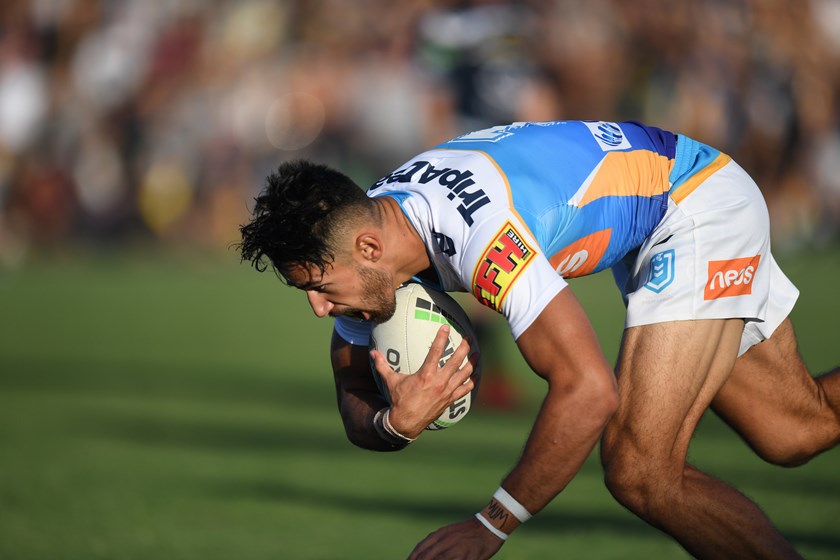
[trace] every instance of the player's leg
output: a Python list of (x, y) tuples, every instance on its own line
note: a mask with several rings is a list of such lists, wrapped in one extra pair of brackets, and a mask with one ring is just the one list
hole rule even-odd
[(671, 535), (694, 556), (702, 558), (798, 558), (796, 553), (755, 504), (736, 490), (687, 464), (686, 457), (691, 437), (701, 416), (727, 379), (737, 357), (743, 324), (741, 319), (664, 322), (629, 328), (625, 332), (617, 367), (620, 406), (604, 432), (601, 449), (607, 485), (619, 502), (649, 523)]
[(712, 402), (712, 409), (741, 435), (759, 456), (772, 463), (787, 466), (802, 464), (817, 454), (840, 443), (840, 367), (814, 379), (800, 357), (791, 321), (786, 318), (767, 340), (753, 346), (737, 360), (729, 379)]

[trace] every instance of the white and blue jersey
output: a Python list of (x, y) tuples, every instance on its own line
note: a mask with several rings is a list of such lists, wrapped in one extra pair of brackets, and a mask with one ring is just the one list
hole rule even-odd
[[(726, 164), (730, 159), (716, 150), (685, 137), (634, 122), (557, 121), (499, 126), (458, 137), (416, 156), (370, 187), (368, 196), (393, 196), (424, 240), (437, 276), (437, 289), (471, 292), (480, 302), (506, 315), (514, 337), (518, 337), (566, 284), (564, 278), (584, 276), (612, 267), (641, 246), (662, 220), (670, 204), (679, 203), (709, 175)], [(337, 332), (348, 338), (353, 327), (350, 319), (337, 319)]]

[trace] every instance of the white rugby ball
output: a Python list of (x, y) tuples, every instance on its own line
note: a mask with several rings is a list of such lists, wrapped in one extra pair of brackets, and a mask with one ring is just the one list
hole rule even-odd
[[(471, 337), (471, 354), (480, 353), (471, 322), (461, 306), (447, 294), (419, 284), (412, 283), (400, 287), (396, 292), (396, 313), (387, 321), (374, 325), (371, 336), (370, 348), (379, 350), (396, 372), (409, 375), (417, 372), (424, 362), (439, 329), (444, 323), (452, 327), (440, 365), (445, 363), (465, 337)], [(476, 386), (470, 393), (454, 402), (434, 421), (425, 428), (428, 430), (441, 430), (456, 424), (467, 415), (477, 392), (481, 376), (480, 358), (472, 377)], [(389, 403), (391, 402), (387, 387), (377, 372), (372, 368), (374, 378), (380, 391)]]

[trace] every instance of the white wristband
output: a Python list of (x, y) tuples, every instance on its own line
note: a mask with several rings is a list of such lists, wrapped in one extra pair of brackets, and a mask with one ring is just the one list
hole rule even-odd
[(402, 449), (412, 441), (397, 433), (388, 421), (386, 425), (386, 415), (390, 408), (386, 407), (376, 412), (373, 421), (373, 427), (380, 438), (389, 445), (391, 450), (395, 450)]
[(391, 425), (390, 418), (390, 406), (384, 410), (382, 419), (384, 428), (387, 432), (393, 436), (402, 440), (407, 443), (413, 442), (417, 438), (410, 438), (404, 435), (399, 432)]
[(509, 535), (505, 533), (498, 529), (494, 526), (483, 516), (479, 513), (476, 513), (475, 516), (484, 526), (486, 528), (497, 537), (503, 541), (505, 541), (508, 539)]
[(501, 485), (492, 497), (522, 523), (524, 523), (529, 520), (532, 516), (522, 504), (521, 504), (507, 492)]

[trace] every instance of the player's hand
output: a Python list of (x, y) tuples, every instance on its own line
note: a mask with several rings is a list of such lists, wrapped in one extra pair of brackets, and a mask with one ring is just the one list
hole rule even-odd
[(464, 522), (446, 526), (430, 534), (416, 546), (407, 560), (484, 560), (493, 556), (500, 549), (504, 542), (486, 529), (474, 517)]
[(395, 430), (408, 437), (415, 438), (451, 404), (469, 393), (475, 386), (471, 378), (477, 356), (460, 367), (470, 352), (470, 346), (465, 338), (441, 368), (440, 363), (447, 346), (451, 327), (443, 324), (439, 329), (421, 368), (413, 376), (395, 372), (380, 351), (374, 350), (371, 353), (375, 369), (387, 386), (391, 401), (390, 421)]

